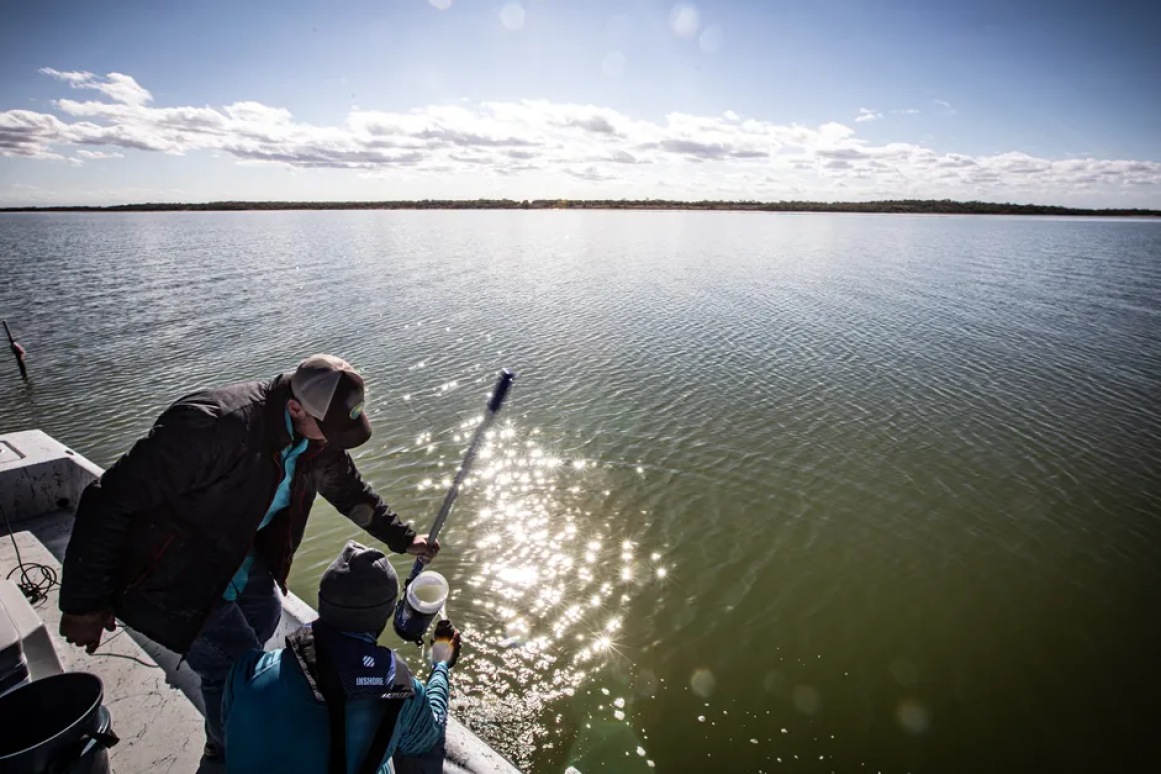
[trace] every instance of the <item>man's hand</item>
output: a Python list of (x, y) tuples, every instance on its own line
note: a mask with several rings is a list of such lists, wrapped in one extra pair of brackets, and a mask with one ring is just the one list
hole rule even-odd
[(440, 547), (438, 540), (429, 543), (428, 535), (417, 535), (414, 539), (412, 543), (407, 549), (407, 554), (416, 555), (425, 564), (429, 563), (438, 554)]
[(60, 629), (60, 634), (71, 644), (85, 647), (87, 653), (93, 654), (99, 646), (103, 630), (116, 631), (115, 617), (111, 610), (104, 610), (93, 613), (81, 615), (62, 614)]

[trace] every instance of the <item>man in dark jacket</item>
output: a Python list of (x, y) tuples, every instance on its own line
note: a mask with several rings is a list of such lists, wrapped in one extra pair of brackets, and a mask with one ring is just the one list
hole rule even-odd
[(276, 585), (286, 594), (286, 581), (316, 493), (395, 552), (414, 554), (429, 562), (439, 547), (405, 525), (360, 477), (347, 450), (367, 442), (372, 430), (363, 409), (364, 381), (347, 362), (327, 354), (306, 358), (295, 371), (268, 382), (244, 383), (187, 395), (164, 412), (144, 438), (82, 493), (64, 563), (60, 599), (62, 636), (94, 652), (104, 629), (113, 630), (115, 618), (184, 657), (201, 678), (206, 718), (207, 758), (222, 754), (221, 700), (226, 675), (234, 662), (252, 648), (260, 649), (277, 628), (281, 611)]

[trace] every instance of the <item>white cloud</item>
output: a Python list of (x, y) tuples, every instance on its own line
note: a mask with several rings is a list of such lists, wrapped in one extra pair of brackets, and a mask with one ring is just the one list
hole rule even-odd
[(818, 157), (827, 159), (854, 160), (862, 160), (872, 158), (874, 154), (866, 150), (855, 147), (843, 147), (839, 148), (825, 148), (817, 150), (815, 154)]
[[(1075, 158), (1056, 160), (1015, 153), (976, 155), (944, 152), (912, 143), (871, 143), (855, 131), (863, 116), (881, 114), (865, 107), (853, 127), (832, 121), (815, 127), (744, 118), (732, 112), (706, 116), (676, 112), (650, 121), (606, 107), (535, 100), (427, 105), (404, 111), (351, 110), (342, 121), (325, 126), (300, 121), (283, 108), (245, 100), (222, 106), (152, 106), (135, 80), (53, 71), (46, 72), (71, 87), (119, 94), (115, 101), (56, 100), (56, 114), (19, 109), (0, 112), (0, 155), (61, 163), (117, 158), (125, 149), (181, 155), (208, 154), (250, 165), (277, 165), (294, 170), (345, 169), (373, 178), (423, 182), (451, 197), (506, 193), (521, 197), (568, 195), (571, 186), (582, 185), (578, 192), (606, 196), (678, 195), (699, 198), (721, 187), (740, 197), (791, 195), (821, 198), (991, 198), (1051, 201), (1122, 196), (1127, 191), (1161, 206), (1161, 164), (1152, 161)], [(132, 82), (136, 97), (120, 87)]]
[(50, 149), (51, 145), (59, 143), (69, 143), (73, 140), (65, 133), (65, 125), (54, 116), (23, 110), (10, 110), (0, 114), (0, 154), (7, 156), (58, 160), (64, 157)]
[(242, 121), (252, 121), (273, 124), (285, 124), (291, 121), (292, 115), (289, 111), (282, 108), (272, 108), (256, 102), (247, 101), (234, 103), (225, 107), (224, 110), (229, 117)]
[(610, 152), (607, 158), (599, 160), (617, 163), (634, 164), (645, 163), (629, 152), (619, 149), (615, 149)]
[(80, 158), (86, 160), (101, 160), (123, 158), (125, 154), (114, 152), (92, 151), (82, 149), (76, 151), (75, 155)]
[(79, 87), (95, 78), (92, 73), (84, 72), (61, 72), (51, 68), (40, 68), (40, 73), (54, 77), (75, 87)]
[(592, 182), (602, 182), (616, 179), (616, 176), (596, 166), (589, 166), (584, 168), (565, 168), (563, 172), (576, 178)]
[(62, 72), (49, 68), (41, 68), (40, 72), (66, 82), (73, 88), (93, 89), (103, 93), (117, 102), (132, 105), (143, 105), (153, 100), (151, 93), (139, 85), (133, 77), (117, 73), (109, 73), (103, 80), (90, 72)]
[(859, 108), (859, 114), (855, 119), (856, 122), (867, 122), (877, 120), (883, 118), (882, 113), (866, 108)]
[(950, 110), (952, 107), (950, 103), (946, 101), (938, 99), (934, 99), (936, 100), (932, 100), (933, 104), (946, 109)]
[(897, 109), (890, 111), (894, 114), (905, 115), (915, 115), (921, 113), (920, 109), (911, 108), (906, 109)]

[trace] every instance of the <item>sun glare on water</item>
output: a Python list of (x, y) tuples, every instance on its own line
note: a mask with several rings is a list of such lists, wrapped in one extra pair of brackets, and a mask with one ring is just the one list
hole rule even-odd
[[(529, 752), (565, 732), (560, 723), (545, 724), (543, 717), (556, 702), (599, 684), (605, 666), (628, 663), (621, 641), (625, 609), (641, 594), (667, 576), (660, 552), (639, 553), (643, 548), (625, 532), (625, 521), (601, 505), (620, 484), (612, 479), (621, 469), (596, 460), (567, 457), (544, 441), (538, 429), (529, 431), (506, 420), (490, 430), (446, 534), (447, 543), (465, 547), (456, 569), (449, 570), (451, 615), (462, 627), (471, 655), (457, 672), (453, 711), (470, 727), (481, 730), (488, 741), (523, 765)], [(471, 436), (479, 417), (465, 421), (445, 434), (461, 451)], [(435, 498), (444, 484), (430, 477), (418, 485)], [(614, 720), (627, 723), (627, 707), (610, 708)], [(434, 441), (430, 432), (415, 439), (421, 452)], [(455, 466), (449, 460), (443, 472), (451, 473)], [(497, 728), (498, 737), (486, 732)]]

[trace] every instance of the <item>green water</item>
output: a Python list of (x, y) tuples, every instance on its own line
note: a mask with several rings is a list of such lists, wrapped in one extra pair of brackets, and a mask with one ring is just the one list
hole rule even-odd
[(421, 602), (425, 604), (432, 604), (439, 603), (444, 596), (444, 589), (436, 585), (417, 585), (412, 588), (415, 597)]
[[(40, 427), (108, 466), (171, 400), (197, 387), (270, 376), (316, 350), (346, 356), (367, 375), (374, 439), (355, 454), (362, 474), (421, 532), (434, 516), (500, 367), (520, 372), (508, 406), (449, 522), (435, 568), (451, 581), (449, 612), (467, 641), (453, 685), (455, 713), (529, 771), (932, 772), (1137, 771), (1156, 761), (1161, 531), (1161, 223), (1064, 219), (625, 212), (289, 212), (0, 216), (0, 307), (29, 351), (32, 385), (22, 386), (11, 363), (0, 367), (0, 428)], [(320, 502), (293, 568), (292, 590), (311, 601), (322, 570), (358, 529)]]

